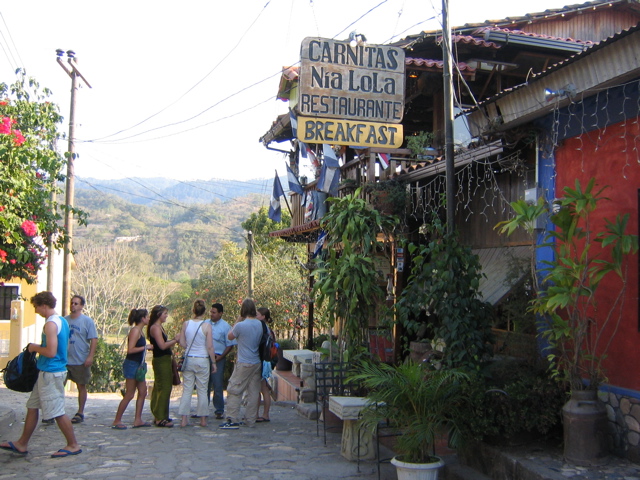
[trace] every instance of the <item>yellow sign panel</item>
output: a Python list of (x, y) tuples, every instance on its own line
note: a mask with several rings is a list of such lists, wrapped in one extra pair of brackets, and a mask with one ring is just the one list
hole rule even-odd
[(344, 145), (360, 147), (400, 148), (404, 140), (402, 124), (390, 124), (352, 120), (327, 119), (323, 118), (298, 117), (297, 138), (306, 143)]

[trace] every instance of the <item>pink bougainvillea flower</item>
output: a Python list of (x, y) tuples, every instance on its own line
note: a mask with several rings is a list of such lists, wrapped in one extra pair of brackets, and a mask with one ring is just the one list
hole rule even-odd
[(2, 122), (0, 125), (0, 134), (5, 134), (9, 135), (11, 132), (11, 128), (12, 122), (10, 117), (4, 117), (2, 118)]
[(4, 211), (5, 210), (5, 206), (1, 206), (0, 204), (0, 212)]
[(22, 223), (21, 227), (26, 235), (31, 237), (37, 234), (37, 227), (35, 223), (30, 220), (26, 220)]
[(0, 101), (0, 106), (4, 106), (8, 105), (8, 102), (6, 101)]
[(28, 263), (24, 265), (26, 266), (25, 267), (29, 270), (34, 270), (34, 267), (32, 263)]
[(19, 130), (13, 130), (14, 138), (14, 143), (16, 146), (20, 146), (25, 143), (25, 138)]
[(16, 260), (14, 259), (10, 259), (9, 262), (11, 264), (16, 264)]
[(4, 250), (0, 249), (0, 261), (2, 262), (6, 262), (6, 258), (7, 254)]

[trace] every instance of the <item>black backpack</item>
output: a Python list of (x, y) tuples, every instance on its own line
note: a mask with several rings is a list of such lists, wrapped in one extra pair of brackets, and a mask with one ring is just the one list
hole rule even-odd
[(265, 322), (261, 321), (263, 330), (262, 335), (259, 346), (259, 352), (260, 360), (270, 362), (273, 368), (277, 362), (277, 346), (274, 342), (270, 331), (267, 326)]
[(20, 392), (31, 392), (37, 380), (39, 371), (36, 362), (36, 353), (27, 351), (27, 346), (21, 353), (9, 362), (3, 370), (3, 380), (6, 387), (12, 390)]

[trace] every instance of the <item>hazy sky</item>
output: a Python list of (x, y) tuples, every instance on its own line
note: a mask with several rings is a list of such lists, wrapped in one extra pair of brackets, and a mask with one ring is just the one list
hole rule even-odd
[[(93, 88), (81, 87), (77, 97), (77, 149), (76, 175), (81, 178), (165, 177), (183, 180), (220, 178), (244, 180), (273, 177), (275, 168), (284, 176), (285, 155), (266, 150), (259, 141), (277, 115), (287, 111), (287, 103), (275, 99), (282, 67), (297, 63), (302, 39), (308, 36), (345, 39), (352, 30), (365, 34), (369, 43), (386, 43), (408, 35), (439, 28), (441, 3), (424, 0), (236, 0), (225, 2), (210, 0), (184, 0), (180, 2), (137, 0), (98, 2), (80, 0), (23, 0), (0, 4), (0, 81), (12, 83), (15, 68), (22, 67), (42, 85), (51, 89), (64, 117), (68, 121), (71, 80), (56, 62), (55, 49), (75, 50), (81, 71)], [(543, 0), (535, 4), (505, 0), (450, 0), (452, 26), (563, 7), (567, 0)]]

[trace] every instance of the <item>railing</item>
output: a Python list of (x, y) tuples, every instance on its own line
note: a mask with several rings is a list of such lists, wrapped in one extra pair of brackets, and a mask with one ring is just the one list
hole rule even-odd
[[(354, 192), (357, 188), (368, 184), (382, 181), (392, 178), (398, 169), (405, 170), (413, 162), (409, 157), (411, 152), (407, 149), (384, 150), (380, 149), (370, 149), (341, 166), (340, 177), (341, 181), (338, 190), (338, 196), (343, 197)], [(296, 227), (322, 217), (326, 211), (323, 206), (311, 206), (308, 201), (303, 204), (301, 195), (294, 193), (288, 198), (292, 214), (291, 227)], [(376, 175), (377, 154), (381, 152), (390, 155), (389, 167), (383, 170), (379, 169), (380, 174)], [(315, 191), (317, 182), (314, 181), (303, 186), (305, 198), (311, 192)], [(370, 201), (369, 195), (363, 191), (360, 195)], [(321, 195), (322, 202), (326, 198)], [(317, 215), (313, 215), (315, 207)]]

